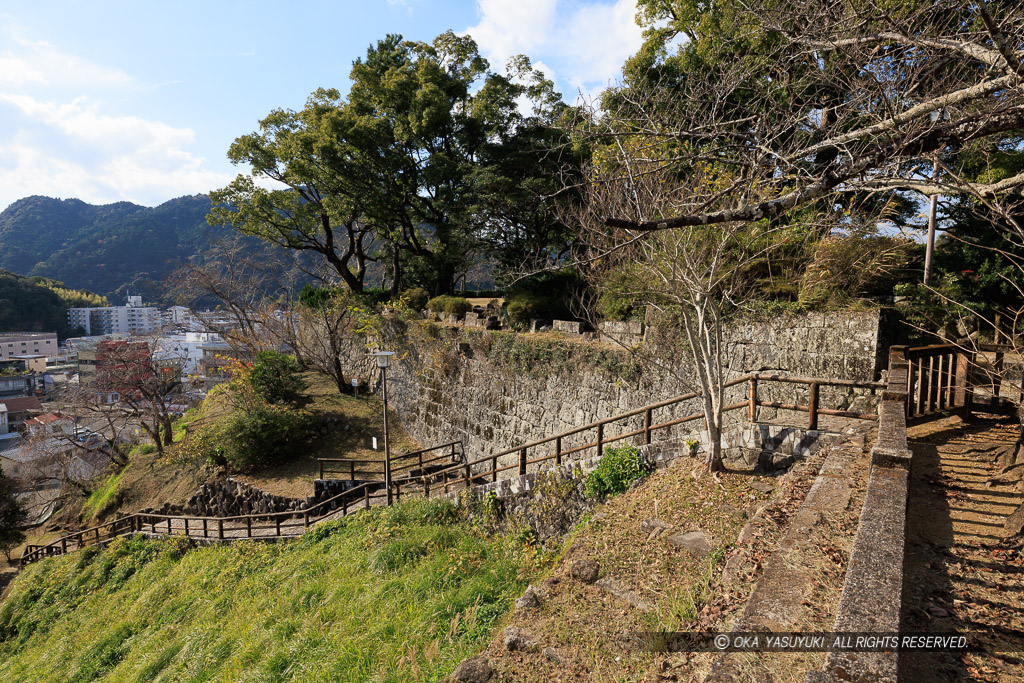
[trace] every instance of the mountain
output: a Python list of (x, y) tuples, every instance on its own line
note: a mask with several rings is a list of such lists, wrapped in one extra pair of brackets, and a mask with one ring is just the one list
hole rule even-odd
[(108, 305), (106, 300), (94, 294), (65, 288), (62, 283), (37, 277), (30, 278), (0, 269), (0, 332), (28, 331), (37, 332), (55, 332), (63, 339), (81, 332), (68, 328), (67, 311), (70, 306), (101, 306)]
[(0, 268), (24, 275), (41, 276), (61, 281), (71, 288), (93, 291), (120, 302), (128, 291), (154, 301), (164, 293), (162, 283), (180, 262), (203, 253), (213, 239), (223, 232), (207, 225), (205, 217), (211, 205), (208, 195), (196, 195), (176, 198), (152, 208), (124, 202), (95, 206), (76, 199), (61, 200), (37, 195), (16, 201), (0, 214)]

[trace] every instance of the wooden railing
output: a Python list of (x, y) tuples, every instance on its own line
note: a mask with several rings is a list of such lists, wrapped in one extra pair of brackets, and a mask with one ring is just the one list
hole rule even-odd
[[(692, 392), (598, 421), (551, 436), (456, 465), (417, 478), (429, 496), (431, 481), (439, 480), (439, 489), (446, 494), (451, 486), (469, 486), (475, 481), (497, 481), (503, 472), (513, 472), (520, 476), (526, 474), (528, 466), (553, 461), (554, 466), (560, 466), (565, 457), (591, 449), (599, 456), (606, 445), (625, 439), (642, 436), (643, 443), (651, 444), (653, 432), (688, 422), (704, 419), (703, 411), (662, 422), (655, 422), (655, 411), (675, 406), (699, 398), (701, 392)], [(761, 407), (808, 413), (807, 429), (818, 430), (819, 415), (827, 415), (866, 420), (877, 420), (877, 414), (825, 408), (820, 406), (820, 388), (825, 386), (872, 389), (885, 388), (881, 382), (861, 382), (850, 380), (834, 380), (789, 376), (776, 373), (751, 373), (724, 383), (723, 389), (747, 383), (747, 399), (724, 406), (723, 412), (746, 409), (749, 422), (756, 422)], [(760, 400), (758, 387), (765, 382), (805, 385), (809, 388), (807, 405)], [(642, 416), (642, 427), (611, 435), (606, 434), (608, 426)], [(593, 439), (569, 448), (563, 447), (566, 439), (593, 431)], [(514, 454), (519, 457), (513, 463), (499, 466), (500, 458)], [(530, 452), (546, 446), (550, 450), (546, 453), (532, 458)]]
[[(425, 468), (447, 460), (450, 464), (462, 459), (462, 440), (458, 440), (397, 456), (391, 458), (392, 477), (399, 476), (403, 473), (408, 474), (418, 469), (422, 474)], [(347, 476), (348, 480), (356, 481), (384, 477), (384, 460), (354, 459), (318, 458), (319, 478), (324, 479), (325, 475), (338, 474)], [(424, 457), (435, 451), (445, 451), (432, 457)], [(331, 469), (332, 464), (342, 464), (340, 468)]]
[(890, 352), (894, 362), (904, 362), (908, 363), (906, 415), (911, 418), (955, 408), (970, 409), (973, 399), (973, 390), (971, 369), (975, 364), (974, 354), (954, 345), (942, 344), (917, 347), (893, 346)]
[[(651, 444), (655, 432), (704, 418), (703, 411), (656, 423), (656, 412), (699, 398), (701, 392), (693, 392), (639, 408), (545, 438), (470, 461), (464, 458), (461, 441), (455, 441), (396, 457), (399, 464), (393, 471), (404, 472), (405, 476), (394, 478), (392, 484), (396, 500), (401, 500), (403, 490), (430, 498), (432, 482), (440, 482), (433, 492), (447, 493), (451, 486), (470, 485), (475, 481), (497, 481), (499, 473), (511, 471), (523, 476), (529, 466), (553, 461), (556, 467), (567, 457), (591, 449), (599, 456), (606, 445), (633, 437), (642, 437), (643, 443)], [(135, 513), (110, 522), (64, 536), (48, 545), (28, 545), (20, 560), (22, 565), (47, 557), (106, 542), (116, 537), (135, 533), (182, 534), (193, 538), (219, 541), (249, 538), (278, 538), (303, 531), (315, 522), (341, 511), (342, 516), (352, 509), (370, 508), (376, 501), (386, 502), (386, 492), (381, 481), (367, 481), (304, 510), (220, 517), (208, 517)], [(759, 407), (808, 413), (807, 428), (817, 430), (821, 414), (864, 420), (877, 420), (877, 414), (824, 408), (820, 404), (820, 387), (879, 389), (884, 387), (883, 383), (797, 377), (771, 373), (753, 373), (725, 382), (724, 389), (747, 384), (746, 398), (723, 407), (726, 412), (746, 409), (748, 421), (757, 422)], [(759, 393), (762, 385), (770, 382), (808, 386), (808, 404), (763, 401)], [(371, 463), (382, 466), (382, 461), (319, 459), (320, 478), (333, 473), (347, 474), (353, 480), (366, 474), (380, 474), (383, 470), (355, 469)], [(643, 425), (617, 434), (608, 434), (605, 428), (635, 418)], [(566, 448), (563, 441), (592, 430), (593, 440)], [(446, 458), (460, 462), (429, 473), (423, 469)], [(517, 461), (499, 467), (499, 459), (510, 454), (518, 454)], [(529, 452), (545, 446), (554, 447), (549, 453), (531, 457)], [(330, 469), (329, 464), (342, 463), (346, 466), (339, 470)], [(437, 450), (439, 455), (423, 457)]]
[(228, 540), (263, 538), (278, 538), (295, 534), (283, 533), (289, 530), (304, 531), (312, 524), (339, 511), (345, 516), (352, 509), (370, 508), (376, 500), (386, 500), (386, 494), (380, 482), (367, 482), (302, 510), (221, 517), (209, 517), (136, 513), (119, 518), (107, 523), (66, 535), (46, 545), (28, 545), (19, 561), (22, 566), (45, 557), (59, 555), (93, 545), (99, 545), (120, 536), (146, 532), (169, 535), (180, 534), (193, 538), (223, 541)]
[(1000, 396), (1004, 383), (1010, 384), (1011, 388), (1016, 389), (1018, 404), (1024, 404), (1024, 382), (1015, 387), (1010, 383), (1005, 381), (1004, 374), (1005, 367), (1004, 366), (1007, 353), (1015, 351), (1015, 347), (1008, 344), (980, 344), (979, 349), (984, 352), (994, 353), (994, 357), (992, 365), (992, 396), (998, 398)]

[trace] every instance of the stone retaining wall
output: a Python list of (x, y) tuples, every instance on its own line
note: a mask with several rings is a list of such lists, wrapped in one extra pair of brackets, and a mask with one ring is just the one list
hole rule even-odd
[[(414, 321), (417, 332), (398, 323), (382, 344), (399, 353), (388, 375), (390, 401), (407, 431), (425, 445), (461, 440), (470, 461), (646, 405), (694, 390), (687, 378), (694, 376), (682, 345), (654, 348), (654, 341), (645, 342), (645, 349), (660, 359), (663, 369), (637, 364), (621, 346), (568, 335), (515, 333)], [(728, 354), (735, 377), (755, 370), (867, 381), (875, 381), (881, 319), (878, 311), (783, 315), (767, 321), (738, 323), (729, 330)], [(342, 358), (349, 372), (377, 387), (380, 375), (367, 354), (365, 338), (352, 338)], [(807, 386), (762, 384), (758, 390), (764, 400), (807, 404)], [(864, 391), (822, 388), (821, 406), (847, 409)], [(657, 411), (655, 423), (700, 412), (698, 400)], [(609, 437), (642, 427), (642, 415), (622, 425), (605, 428)], [(563, 449), (595, 440), (593, 431), (565, 439)], [(679, 438), (689, 431), (690, 424), (656, 434), (658, 439)], [(731, 389), (726, 402), (737, 402), (747, 397), (745, 384)], [(746, 421), (742, 410), (730, 414), (730, 421)], [(500, 464), (510, 464), (515, 456), (508, 456)], [(793, 420), (807, 419), (791, 412)], [(624, 328), (615, 332), (636, 333)]]
[(138, 512), (141, 514), (179, 515), (221, 517), (294, 511), (301, 511), (311, 503), (311, 499), (294, 499), (268, 493), (255, 486), (230, 478), (205, 484), (190, 497), (183, 506), (167, 504), (158, 509), (147, 508)]

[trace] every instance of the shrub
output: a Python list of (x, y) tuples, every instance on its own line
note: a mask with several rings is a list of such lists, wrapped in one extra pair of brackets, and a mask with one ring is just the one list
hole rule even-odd
[(427, 301), (426, 306), (431, 311), (448, 315), (462, 316), (472, 308), (471, 304), (464, 298), (445, 295), (441, 295)]
[(295, 357), (269, 350), (258, 352), (251, 374), (251, 381), (254, 389), (267, 401), (271, 403), (296, 403), (300, 393), (305, 387), (305, 382), (299, 377), (300, 367)]
[(617, 494), (626, 491), (632, 483), (642, 478), (646, 473), (646, 467), (639, 451), (635, 446), (623, 445), (624, 446), (606, 448), (597, 468), (588, 476), (585, 490), (588, 497), (599, 497)]
[(429, 293), (423, 288), (417, 287), (406, 290), (399, 296), (406, 302), (407, 306), (415, 311), (420, 311), (426, 307), (430, 298)]
[(528, 324), (530, 319), (545, 317), (549, 308), (549, 298), (531, 294), (519, 294), (507, 300), (507, 314), (513, 324), (520, 327)]
[(244, 472), (273, 462), (291, 454), (304, 434), (308, 424), (308, 418), (304, 412), (275, 405), (257, 405), (247, 412), (237, 411), (221, 425), (215, 440), (217, 444), (217, 459), (221, 459), (233, 471)]

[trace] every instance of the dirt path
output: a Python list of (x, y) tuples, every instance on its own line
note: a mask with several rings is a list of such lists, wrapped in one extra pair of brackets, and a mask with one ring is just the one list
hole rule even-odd
[(1020, 552), (1003, 539), (1003, 521), (1024, 499), (1024, 493), (1014, 484), (994, 484), (989, 480), (1000, 472), (1007, 452), (1012, 454), (1019, 429), (1013, 421), (979, 418), (967, 423), (956, 416), (917, 426), (909, 431), (914, 458), (909, 500), (901, 631), (906, 632), (981, 634), (990, 651), (959, 656), (941, 653), (923, 653), (901, 657), (901, 680), (926, 682), (972, 680), (995, 681), (1024, 681), (1024, 562)]

